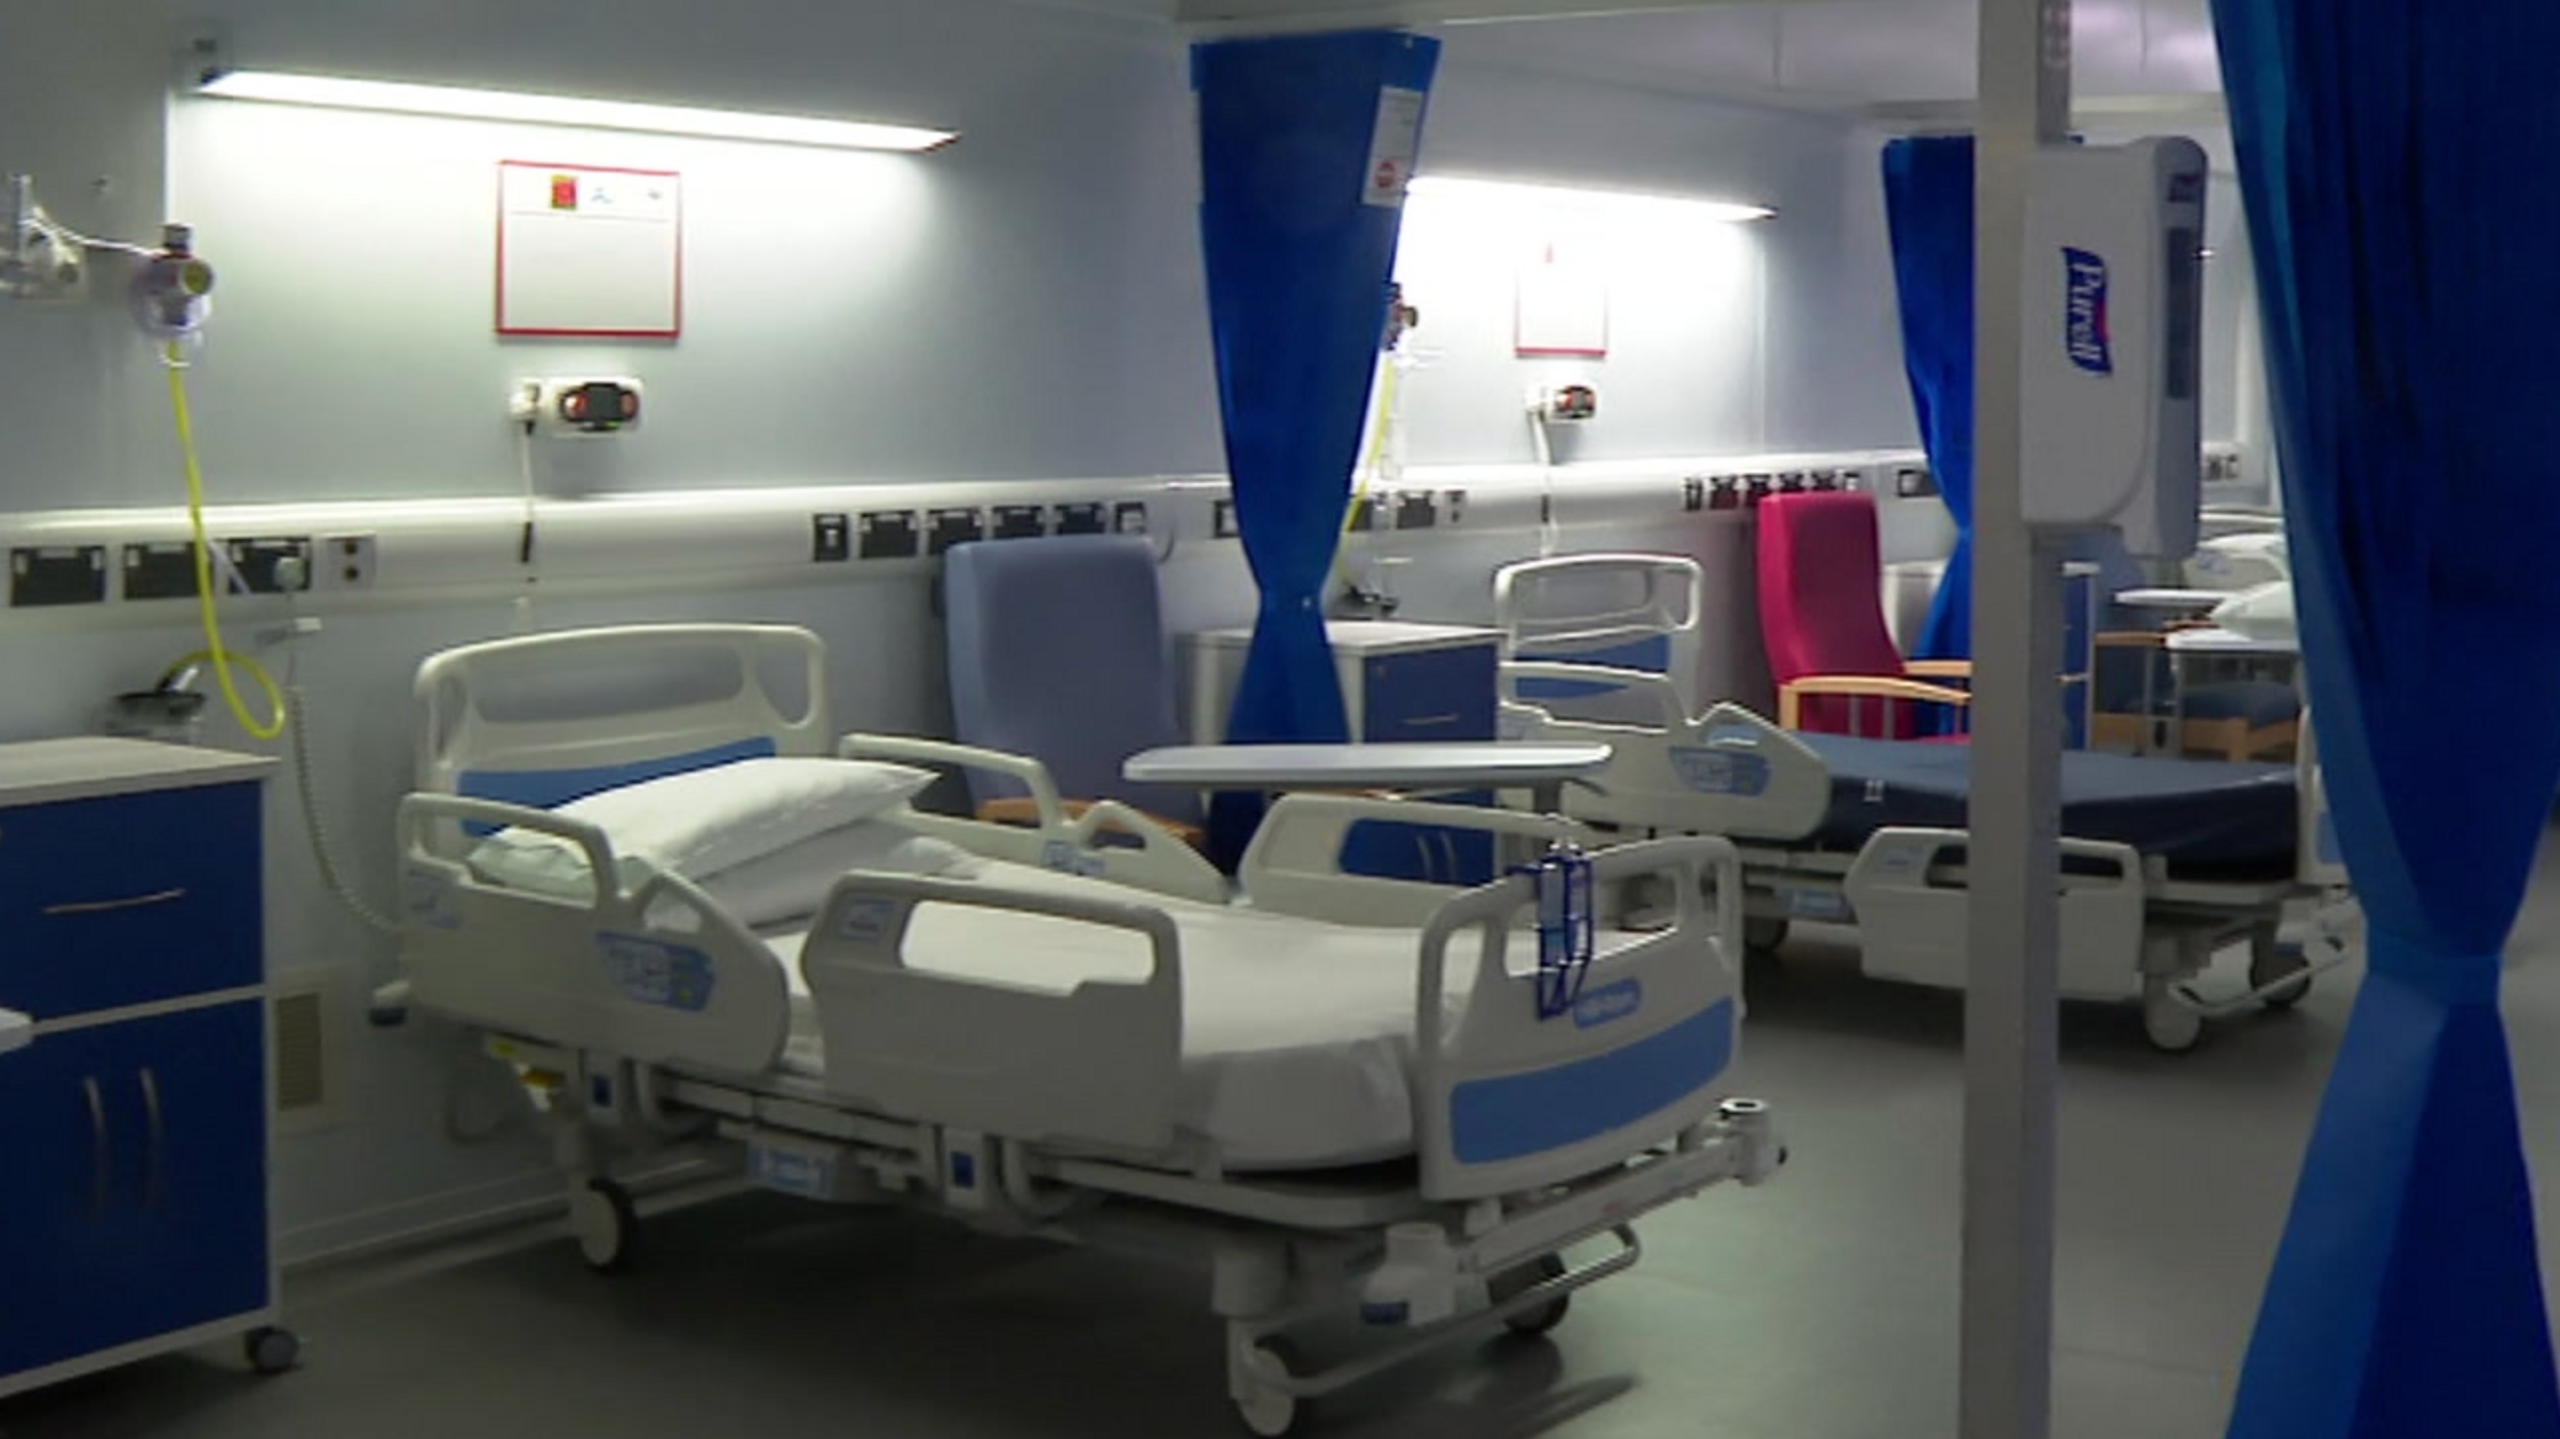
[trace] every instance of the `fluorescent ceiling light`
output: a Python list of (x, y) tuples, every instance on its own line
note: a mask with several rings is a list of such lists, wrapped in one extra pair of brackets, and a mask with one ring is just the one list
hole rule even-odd
[(1777, 212), (1763, 205), (1714, 199), (1593, 189), (1454, 176), (1419, 176), (1409, 183), (1410, 194), (1426, 198), (1438, 197), (1509, 206), (1629, 215), (1678, 213), (1720, 222), (1739, 223), (1771, 218)]
[(233, 70), (204, 80), (198, 92), (208, 96), (327, 107), (589, 128), (694, 135), (785, 144), (910, 152), (929, 151), (958, 139), (956, 132), (856, 121), (249, 70)]

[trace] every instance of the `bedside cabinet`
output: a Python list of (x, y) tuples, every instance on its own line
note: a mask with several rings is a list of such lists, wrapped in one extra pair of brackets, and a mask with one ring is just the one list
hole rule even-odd
[[(1329, 620), (1326, 630), (1344, 695), (1351, 740), (1366, 743), (1496, 740), (1501, 632), (1490, 628), (1419, 623)], [(1470, 886), (1491, 881), (1495, 868), (1493, 841), (1489, 835), (1430, 826), (1366, 823), (1353, 828), (1342, 860), (1348, 873)], [(1184, 636), (1189, 731), (1194, 744), (1221, 744), (1250, 643), (1249, 629), (1225, 629)], [(1490, 804), (1492, 795), (1442, 797)]]
[(0, 1395), (212, 1340), (245, 1334), (250, 1362), (271, 1373), (292, 1366), (296, 1343), (272, 1327), (277, 1293), (270, 1239), (269, 1056), (264, 979), (262, 812), (270, 759), (124, 740), (76, 739), (0, 746), (0, 1007), (30, 1020), (23, 1045), (0, 1056), (0, 1266), (11, 1300), (0, 1315)]

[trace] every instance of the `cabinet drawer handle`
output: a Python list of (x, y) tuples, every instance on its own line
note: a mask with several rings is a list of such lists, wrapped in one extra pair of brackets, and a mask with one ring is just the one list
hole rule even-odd
[(1456, 713), (1444, 714), (1411, 718), (1403, 721), (1404, 727), (1418, 729), (1458, 724), (1462, 716)]
[(154, 893), (115, 900), (59, 904), (45, 907), (41, 912), (44, 916), (55, 917), (106, 913), (145, 908), (179, 901), (188, 894), (185, 888), (173, 888)]
[(143, 1191), (143, 1203), (146, 1208), (158, 1208), (163, 1198), (163, 1159), (166, 1131), (163, 1107), (155, 1070), (146, 1066), (138, 1074), (145, 1106), (149, 1135), (146, 1172)]
[(92, 1218), (102, 1217), (108, 1207), (111, 1167), (103, 1094), (95, 1077), (83, 1077), (82, 1087), (92, 1130), (93, 1154), (93, 1177), (90, 1210)]

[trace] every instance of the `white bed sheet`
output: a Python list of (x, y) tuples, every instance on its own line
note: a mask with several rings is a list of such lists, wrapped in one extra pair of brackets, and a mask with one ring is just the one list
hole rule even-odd
[[(1147, 896), (1176, 919), (1184, 951), (1184, 1124), (1210, 1139), (1229, 1168), (1269, 1170), (1337, 1167), (1402, 1157), (1413, 1147), (1412, 1088), (1419, 937), (1417, 930), (1358, 928)], [(952, 976), (1063, 989), (1087, 979), (1141, 978), (1149, 967), (1144, 943), (1134, 935), (1014, 912), (943, 906), (920, 911), (907, 943), (910, 964)], [(816, 1014), (799, 963), (806, 930), (767, 935), (793, 984), (794, 1025), (784, 1067), (803, 1078), (822, 1078), (824, 1058)], [(1010, 887), (1090, 893), (1095, 883), (1025, 866), (983, 862), (978, 878)], [(1443, 1013), (1460, 1014), (1481, 950), (1473, 938), (1452, 942)]]

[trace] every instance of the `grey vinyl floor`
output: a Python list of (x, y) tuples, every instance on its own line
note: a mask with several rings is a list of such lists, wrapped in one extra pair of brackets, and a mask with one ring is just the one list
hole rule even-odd
[[(538, 1237), (434, 1261), (315, 1276), (288, 1297), (308, 1346), (304, 1368), (277, 1380), (248, 1377), (228, 1351), (178, 1356), (0, 1404), (9, 1439), (420, 1439), (872, 1435), (943, 1439), (1234, 1435), (1201, 1280), (1096, 1254), (978, 1236), (919, 1215), (834, 1212), (750, 1194), (651, 1218), (637, 1270), (611, 1280), (589, 1275), (563, 1241)], [(1863, 980), (1847, 952), (1809, 940), (1754, 980), (1745, 1088), (1780, 1106), (1795, 1162), (1766, 1189), (1716, 1191), (1645, 1221), (1645, 1264), (1584, 1294), (1550, 1341), (1491, 1340), (1342, 1396), (1323, 1407), (1319, 1434), (1355, 1436), (1556, 1436), (1567, 1439), (1930, 1439), (1955, 1433), (1961, 1008), (1956, 998)], [(2076, 1008), (2065, 1017), (2056, 1429), (2070, 1439), (2198, 1439), (2219, 1434), (2305, 1137), (2355, 986), (2336, 977), (2294, 1012), (2223, 1022), (2193, 1055), (2154, 1055), (2129, 1011)], [(2533, 1108), (2560, 1077), (2560, 1005), (2560, 867), (2547, 855), (2514, 949), (2508, 993), (2530, 1144), (2545, 1174), (2560, 1157), (2560, 1138)]]

